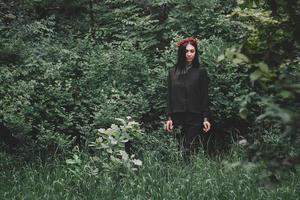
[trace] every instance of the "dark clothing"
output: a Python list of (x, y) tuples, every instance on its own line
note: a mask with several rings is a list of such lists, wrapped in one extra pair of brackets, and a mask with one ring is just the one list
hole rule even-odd
[(208, 78), (206, 69), (203, 67), (193, 67), (188, 69), (185, 74), (180, 75), (176, 72), (175, 74), (175, 68), (170, 68), (168, 75), (168, 81), (167, 102), (167, 116), (171, 118), (174, 113), (190, 112), (200, 114), (204, 117), (209, 117), (208, 100)]
[(201, 140), (200, 139), (200, 126), (190, 125), (184, 125), (179, 127), (180, 131), (180, 132), (175, 135), (175, 136), (178, 141), (179, 145), (179, 149), (183, 154), (183, 158), (187, 160), (189, 160), (190, 156), (196, 153), (198, 149)]
[(185, 112), (187, 113), (176, 113), (172, 116), (174, 127), (175, 128), (179, 130), (179, 132), (176, 132), (175, 136), (178, 141), (180, 150), (183, 154), (184, 159), (188, 161), (191, 155), (197, 152), (199, 147), (203, 147), (201, 148), (205, 151), (207, 151), (210, 138), (210, 134), (208, 133), (204, 133), (202, 129), (203, 127), (202, 123), (203, 119), (201, 114), (193, 113), (189, 113)]
[(187, 67), (182, 75), (177, 72), (175, 72), (175, 68), (170, 68), (168, 76), (167, 107), (167, 116), (172, 119), (175, 128), (180, 129), (180, 133), (175, 134), (179, 142), (179, 146), (183, 153), (185, 159), (189, 159), (190, 155), (197, 151), (197, 149), (201, 143), (205, 150), (207, 145), (203, 144), (207, 141), (208, 134), (202, 132), (204, 118), (209, 118), (208, 97), (208, 78), (206, 69), (203, 67)]
[(188, 161), (192, 155), (196, 154), (200, 149), (207, 153), (211, 153), (209, 152), (211, 144), (211, 139), (212, 135), (209, 133), (204, 133), (201, 126), (189, 125), (183, 125), (181, 128), (180, 132), (175, 136), (179, 143), (179, 147), (181, 152), (183, 152), (183, 158), (187, 160)]
[(183, 113), (173, 113), (171, 119), (172, 117), (173, 124), (176, 128), (176, 126), (185, 125), (202, 125), (203, 121), (203, 116), (202, 114), (187, 112)]

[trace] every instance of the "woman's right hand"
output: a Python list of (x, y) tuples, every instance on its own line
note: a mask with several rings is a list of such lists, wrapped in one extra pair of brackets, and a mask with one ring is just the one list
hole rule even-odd
[(168, 120), (166, 123), (166, 129), (169, 133), (170, 132), (173, 130), (173, 124), (172, 120)]

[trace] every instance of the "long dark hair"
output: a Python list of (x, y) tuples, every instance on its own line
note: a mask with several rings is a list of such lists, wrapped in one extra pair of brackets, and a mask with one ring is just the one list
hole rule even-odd
[(175, 73), (178, 73), (176, 74), (181, 75), (185, 73), (186, 69), (186, 47), (188, 44), (192, 45), (195, 49), (195, 56), (192, 62), (192, 67), (200, 67), (199, 56), (199, 52), (196, 43), (192, 43), (188, 42), (188, 43), (183, 44), (178, 47), (177, 62), (175, 65)]

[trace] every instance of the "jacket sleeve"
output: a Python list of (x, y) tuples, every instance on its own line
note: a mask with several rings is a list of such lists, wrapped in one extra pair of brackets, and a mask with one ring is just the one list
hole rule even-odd
[(167, 106), (166, 113), (167, 119), (171, 119), (172, 108), (170, 107), (172, 106), (171, 101), (171, 92), (172, 94), (171, 87), (172, 89), (171, 84), (172, 84), (171, 81), (171, 72), (170, 72), (171, 70), (168, 71), (167, 84)]
[(209, 81), (208, 74), (206, 68), (202, 68), (201, 72), (201, 85), (202, 95), (203, 100), (202, 98), (203, 117), (209, 119), (210, 115), (209, 102), (208, 89), (208, 85)]

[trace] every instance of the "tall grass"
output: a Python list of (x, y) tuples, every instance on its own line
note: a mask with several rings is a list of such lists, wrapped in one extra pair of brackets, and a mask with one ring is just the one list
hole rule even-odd
[(18, 163), (11, 155), (4, 153), (0, 153), (0, 165), (1, 169), (0, 178), (0, 199), (131, 199), (155, 199), (159, 200), (166, 199), (244, 199), (259, 199), (263, 200), (270, 199), (297, 199), (300, 195), (299, 173), (290, 175), (288, 179), (279, 185), (271, 189), (259, 185), (256, 172), (252, 170), (248, 170), (242, 167), (226, 167), (224, 160), (238, 161), (239, 157), (233, 154), (229, 155), (226, 159), (217, 157), (211, 158), (201, 152), (187, 164), (182, 158), (173, 146), (165, 150), (164, 154), (162, 149), (150, 150), (143, 152), (143, 165), (136, 171), (127, 170), (121, 174), (117, 171), (113, 170), (106, 172), (100, 172), (95, 175), (86, 172), (84, 162), (76, 167), (71, 169), (64, 161), (57, 160), (53, 162), (48, 162), (36, 161), (31, 164), (16, 165)]

